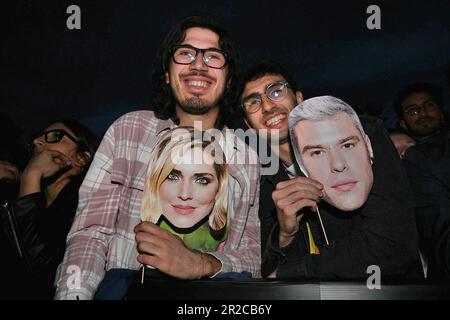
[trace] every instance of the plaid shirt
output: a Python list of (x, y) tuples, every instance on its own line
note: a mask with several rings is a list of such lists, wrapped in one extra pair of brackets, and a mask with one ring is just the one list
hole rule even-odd
[[(57, 287), (55, 299), (92, 299), (107, 270), (115, 268), (138, 269), (137, 253), (134, 228), (140, 221), (141, 202), (150, 154), (164, 130), (175, 126), (171, 120), (160, 120), (150, 111), (139, 111), (126, 114), (114, 122), (106, 133), (89, 169), (79, 192), (79, 202), (75, 220), (68, 235), (65, 256), (58, 269), (55, 282)], [(228, 130), (223, 130), (227, 139), (231, 135), (234, 139), (232, 150), (229, 154), (225, 151), (230, 179), (229, 190), (229, 220), (231, 231), (225, 243), (223, 251), (210, 253), (222, 262), (221, 272), (233, 272), (250, 271), (254, 277), (260, 277), (260, 224), (258, 216), (259, 198), (259, 164), (256, 153)]]

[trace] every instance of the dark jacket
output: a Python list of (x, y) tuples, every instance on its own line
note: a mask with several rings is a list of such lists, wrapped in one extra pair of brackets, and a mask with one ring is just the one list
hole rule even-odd
[(2, 204), (1, 209), (1, 232), (0, 237), (2, 241), (0, 245), (2, 252), (6, 252), (1, 269), (7, 278), (7, 283), (3, 286), (1, 295), (8, 298), (52, 299), (54, 292), (53, 284), (56, 270), (64, 255), (66, 244), (66, 238), (73, 221), (78, 202), (78, 190), (82, 181), (82, 177), (77, 177), (66, 185), (49, 207), (45, 208), (45, 198), (42, 192), (31, 194), (18, 198), (13, 204)]
[[(320, 248), (320, 255), (310, 254), (303, 224), (291, 244), (284, 248), (278, 248), (278, 226), (275, 207), (271, 199), (271, 195), (276, 185), (276, 181), (283, 179), (283, 173), (278, 173), (275, 177), (263, 178), (261, 185), (260, 217), (261, 221), (262, 253), (262, 273), (265, 277), (277, 268), (277, 278), (305, 278), (325, 280), (344, 279), (368, 279), (367, 266), (376, 265), (380, 267), (382, 279), (390, 278), (403, 279), (421, 277), (421, 272), (418, 247), (417, 232), (414, 219), (414, 213), (411, 193), (403, 166), (388, 135), (381, 122), (374, 118), (362, 117), (361, 120), (365, 130), (371, 140), (375, 158), (373, 166), (374, 182), (367, 201), (364, 206), (353, 212), (343, 212), (322, 201), (319, 208), (330, 245), (326, 247), (317, 217), (309, 212), (303, 217), (310, 224), (315, 241)], [(305, 213), (311, 210), (307, 207)]]
[(405, 155), (404, 163), (410, 180), (414, 195), (416, 218), (416, 222), (418, 229), (421, 249), (428, 261), (428, 279), (435, 280), (450, 279), (450, 133), (437, 135), (426, 141), (408, 149)]

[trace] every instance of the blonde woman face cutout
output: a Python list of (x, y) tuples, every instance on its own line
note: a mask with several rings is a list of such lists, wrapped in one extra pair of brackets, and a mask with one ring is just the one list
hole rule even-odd
[(195, 147), (183, 155), (162, 183), (159, 188), (160, 201), (162, 213), (169, 222), (176, 227), (181, 228), (191, 228), (211, 213), (215, 203), (219, 188), (219, 183), (216, 171), (214, 167), (214, 161), (213, 157), (199, 147)]

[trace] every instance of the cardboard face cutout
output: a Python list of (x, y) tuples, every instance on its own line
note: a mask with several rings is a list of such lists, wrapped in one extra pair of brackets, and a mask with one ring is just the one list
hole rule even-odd
[(141, 220), (150, 221), (156, 224), (183, 239), (189, 248), (204, 251), (215, 251), (218, 247), (219, 243), (225, 239), (227, 218), (226, 214), (227, 190), (227, 178), (226, 163), (222, 162), (217, 164), (208, 142), (202, 141), (193, 136), (194, 131), (182, 132), (180, 127), (166, 134), (157, 145), (154, 152), (151, 156), (143, 196), (141, 211)]
[(217, 194), (219, 185), (218, 178), (213, 165), (203, 161), (195, 164), (194, 158), (204, 159), (204, 157), (211, 158), (199, 148), (195, 148), (190, 152), (186, 152), (182, 157), (180, 161), (170, 172), (159, 187), (159, 196), (162, 212), (164, 216), (173, 226), (183, 229), (191, 228), (210, 214), (213, 208)]
[[(302, 119), (293, 126), (291, 132), (294, 136), (297, 162), (305, 175), (322, 183), (324, 187), (324, 200), (333, 206), (344, 211), (352, 211), (360, 208), (366, 202), (373, 184), (372, 159), (372, 150), (369, 138), (359, 129), (350, 115), (343, 111), (339, 111), (329, 116), (321, 116), (317, 118)], [(314, 105), (308, 105), (309, 101), (307, 100), (295, 108), (302, 108), (306, 101), (306, 106), (314, 110)], [(321, 108), (326, 108), (322, 103)], [(302, 110), (298, 110), (301, 115)], [(351, 107), (346, 105), (352, 111)]]

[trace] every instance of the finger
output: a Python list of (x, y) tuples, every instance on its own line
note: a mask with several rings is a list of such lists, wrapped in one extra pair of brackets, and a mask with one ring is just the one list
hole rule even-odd
[(136, 226), (134, 230), (135, 233), (142, 232), (148, 233), (157, 237), (166, 238), (172, 235), (167, 231), (162, 229), (158, 226), (151, 222), (145, 221), (143, 221)]
[(2, 171), (1, 169), (0, 172), (0, 179), (4, 179), (8, 181), (13, 181), (17, 179), (17, 176), (13, 173), (7, 170)]
[(312, 185), (296, 183), (297, 184), (292, 184), (283, 189), (277, 190), (274, 191), (276, 199), (277, 198), (283, 198), (295, 193), (301, 192), (303, 191), (313, 193), (320, 197), (324, 197), (324, 193), (323, 190), (321, 190)]
[(318, 204), (314, 201), (306, 199), (303, 200), (298, 202), (290, 205), (286, 207), (286, 210), (284, 211), (285, 215), (290, 215), (288, 216), (297, 215), (298, 213), (301, 209), (309, 207), (314, 209), (313, 212)]
[(4, 161), (0, 160), (0, 166), (11, 167), (15, 167), (13, 164), (7, 161)]
[(135, 234), (135, 239), (137, 243), (143, 242), (147, 242), (159, 247), (161, 247), (168, 243), (167, 238), (162, 237), (148, 232), (144, 232), (142, 231)]
[(302, 190), (294, 193), (288, 196), (275, 201), (275, 204), (280, 207), (287, 206), (292, 204), (297, 203), (303, 200), (311, 200), (317, 203), (321, 201), (321, 198), (316, 194), (312, 192), (310, 192), (306, 190)]
[(52, 156), (52, 159), (54, 163), (55, 163), (62, 168), (66, 167), (71, 165), (71, 162), (68, 157), (59, 155), (54, 155), (56, 156)]
[(69, 158), (64, 154), (56, 150), (46, 150), (42, 152), (43, 154), (47, 153), (47, 154), (51, 155), (52, 158), (67, 159)]
[(19, 172), (16, 166), (13, 165), (8, 162), (4, 161), (0, 161), (0, 169), (4, 169), (6, 171), (11, 172), (17, 174)]
[(137, 243), (144, 242), (154, 243), (157, 242), (153, 239), (157, 238), (153, 235), (147, 232), (140, 231), (140, 232), (135, 233), (135, 240)]
[(58, 164), (67, 165), (68, 160), (69, 162), (69, 157), (62, 153), (58, 151), (54, 150), (47, 150), (43, 152), (47, 152), (51, 157), (54, 162)]
[(47, 166), (52, 166), (49, 168), (51, 168), (55, 169), (54, 165), (57, 165), (57, 168), (64, 168), (66, 165), (69, 158), (57, 151), (53, 150), (46, 150), (38, 154), (33, 157), (34, 159), (30, 162), (34, 165)]
[(303, 184), (312, 185), (319, 189), (323, 189), (323, 184), (318, 181), (310, 178), (304, 177), (296, 177), (296, 178), (283, 181), (279, 182), (276, 187), (276, 189), (282, 189), (292, 184), (300, 183)]
[(285, 198), (293, 194), (304, 191), (307, 192), (315, 194), (318, 197), (323, 197), (324, 195), (323, 191), (319, 189), (315, 186), (310, 184), (295, 183), (295, 184), (288, 185), (287, 187), (280, 189), (275, 190), (272, 194), (272, 197), (274, 201)]
[(295, 203), (285, 206), (281, 212), (278, 213), (288, 218), (292, 218), (297, 216), (300, 211), (301, 210), (308, 207), (316, 207), (317, 205), (318, 204), (314, 201), (305, 199)]
[(145, 232), (153, 234), (153, 233), (157, 231), (155, 230), (157, 227), (154, 223), (147, 221), (143, 221), (136, 225), (136, 226), (134, 230), (135, 233), (140, 232)]
[(158, 256), (154, 256), (145, 254), (139, 254), (137, 257), (137, 261), (142, 264), (147, 265), (149, 265), (158, 269), (159, 269), (159, 264), (160, 259)]
[(142, 226), (137, 226), (135, 232), (135, 237), (136, 241), (141, 241), (150, 242), (157, 245), (161, 246), (167, 243), (168, 243), (168, 238), (166, 232), (170, 235), (172, 235), (166, 231), (155, 225), (140, 225)]
[(18, 168), (17, 168), (13, 166), (12, 165), (10, 169), (14, 174), (15, 175), (17, 176), (19, 173), (19, 172)]
[(143, 231), (142, 227), (143, 229), (142, 224), (145, 222), (141, 222), (139, 223), (134, 227), (133, 231), (136, 233), (141, 232), (139, 231)]
[(161, 252), (161, 248), (159, 245), (152, 242), (144, 241), (138, 241), (137, 244), (137, 249), (138, 253), (142, 254), (146, 254), (151, 255), (160, 256)]
[(8, 170), (12, 170), (17, 171), (18, 169), (13, 165), (9, 163), (2, 163), (4, 164), (0, 164), (2, 167)]
[(11, 175), (17, 176), (18, 172), (18, 169), (16, 167), (10, 166), (6, 166), (8, 167), (4, 167), (4, 170), (8, 173), (13, 174)]

